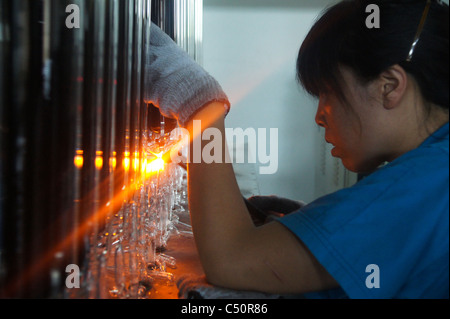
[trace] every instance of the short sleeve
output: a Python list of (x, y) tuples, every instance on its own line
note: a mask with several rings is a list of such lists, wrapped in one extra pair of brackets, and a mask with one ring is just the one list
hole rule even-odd
[(379, 170), (354, 186), (323, 197), (308, 205), (298, 212), (287, 216), (279, 220), (303, 242), (317, 259), (338, 282), (349, 298), (442, 298), (442, 291), (448, 291), (448, 273), (444, 277), (442, 269), (448, 269), (449, 233), (449, 177), (448, 154), (438, 149), (427, 149), (413, 152)]

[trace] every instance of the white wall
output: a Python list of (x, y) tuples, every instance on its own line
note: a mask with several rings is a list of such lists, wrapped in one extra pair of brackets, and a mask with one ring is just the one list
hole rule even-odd
[(314, 120), (316, 109), (316, 102), (304, 93), (295, 80), (296, 58), (303, 40), (319, 13), (326, 5), (335, 2), (328, 0), (204, 0), (204, 16), (203, 65), (221, 84), (231, 100), (232, 110), (227, 118), (227, 128), (279, 128), (279, 169), (275, 175), (258, 175), (259, 189), (261, 194), (266, 195), (273, 194), (311, 202), (317, 195), (315, 173), (317, 165), (317, 146), (318, 130)]

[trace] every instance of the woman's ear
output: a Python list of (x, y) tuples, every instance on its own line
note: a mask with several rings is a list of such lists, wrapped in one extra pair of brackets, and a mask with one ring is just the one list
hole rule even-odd
[(383, 106), (387, 109), (392, 109), (398, 106), (403, 98), (405, 94), (408, 82), (408, 75), (402, 67), (398, 65), (394, 65), (383, 71), (380, 77), (380, 88), (383, 101)]

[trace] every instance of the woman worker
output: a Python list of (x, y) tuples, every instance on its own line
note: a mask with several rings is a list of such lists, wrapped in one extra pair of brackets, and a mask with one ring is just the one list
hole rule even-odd
[[(348, 170), (369, 175), (354, 186), (323, 197), (295, 211), (278, 210), (284, 217), (260, 226), (255, 226), (240, 192), (230, 163), (188, 163), (189, 206), (196, 245), (208, 281), (215, 285), (233, 289), (282, 294), (302, 294), (306, 297), (323, 298), (449, 298), (449, 13), (448, 6), (439, 1), (411, 0), (345, 0), (327, 9), (309, 32), (299, 52), (297, 67), (298, 78), (303, 87), (319, 101), (315, 122), (326, 129), (326, 141), (334, 145), (332, 155), (341, 159)], [(173, 117), (193, 134), (193, 121), (200, 120), (202, 129), (215, 128), (225, 136), (224, 120), (229, 108), (229, 102), (220, 85), (159, 30), (153, 25), (151, 34), (152, 60), (148, 65), (153, 101), (164, 115)], [(365, 24), (369, 14), (365, 11), (369, 4), (376, 4), (380, 10), (380, 28), (370, 28)]]

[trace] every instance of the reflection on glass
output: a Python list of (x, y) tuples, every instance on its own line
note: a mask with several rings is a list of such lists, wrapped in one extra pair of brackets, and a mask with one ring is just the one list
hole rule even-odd
[[(176, 259), (164, 253), (171, 236), (192, 236), (190, 225), (180, 222), (179, 214), (186, 212), (187, 201), (186, 190), (186, 170), (179, 165), (165, 162), (162, 157), (184, 137), (179, 134), (167, 133), (161, 128), (160, 133), (150, 132), (143, 135), (142, 155), (134, 153), (132, 162), (129, 153), (124, 154), (124, 170), (130, 169), (130, 165), (139, 172), (139, 183), (123, 188), (133, 194), (129, 199), (125, 200), (117, 213), (107, 217), (105, 228), (98, 234), (93, 234), (91, 239), (94, 249), (90, 251), (88, 271), (85, 289), (91, 294), (95, 292), (100, 298), (146, 298), (151, 294), (152, 288), (156, 282), (172, 283), (173, 276), (170, 270), (176, 268)], [(108, 202), (105, 206), (110, 206), (112, 202)]]
[(116, 152), (112, 152), (112, 156), (109, 159), (109, 166), (111, 171), (114, 171), (116, 169), (117, 163)]
[(96, 154), (95, 162), (95, 166), (97, 170), (101, 170), (103, 167), (103, 152), (101, 151), (97, 151)]
[(83, 151), (81, 150), (77, 150), (74, 159), (74, 164), (77, 169), (81, 169), (83, 166), (84, 159), (83, 156)]
[[(77, 78), (86, 90), (84, 97), (90, 102), (83, 111), (80, 149), (73, 155), (73, 164), (87, 186), (83, 190), (80, 211), (88, 210), (98, 217), (90, 227), (85, 240), (87, 250), (80, 297), (97, 298), (150, 298), (155, 286), (159, 283), (173, 284), (172, 269), (177, 268), (177, 260), (166, 250), (170, 239), (175, 236), (192, 236), (191, 226), (183, 221), (187, 215), (187, 188), (185, 168), (166, 159), (171, 149), (185, 138), (176, 128), (176, 123), (162, 117), (157, 109), (147, 105), (148, 86), (144, 74), (145, 59), (149, 58), (148, 32), (152, 3), (173, 18), (164, 23), (171, 36), (197, 60), (201, 63), (201, 25), (191, 15), (201, 18), (201, 0), (152, 1), (148, 0), (136, 0), (124, 1), (112, 0), (105, 3), (87, 2), (93, 6), (91, 19), (92, 27), (101, 16), (102, 27), (97, 30), (95, 39), (106, 38), (103, 49), (101, 41), (86, 42), (86, 74)], [(96, 67), (100, 56), (104, 56), (101, 69)], [(92, 80), (96, 80), (95, 85), (91, 87)]]

